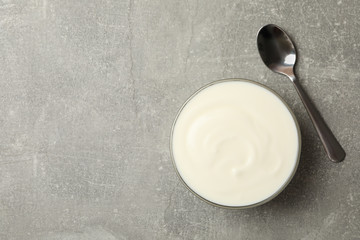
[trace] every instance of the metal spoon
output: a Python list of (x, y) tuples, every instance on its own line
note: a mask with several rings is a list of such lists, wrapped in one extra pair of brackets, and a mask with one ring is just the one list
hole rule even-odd
[(284, 75), (290, 78), (294, 85), (307, 111), (328, 155), (333, 162), (341, 162), (345, 157), (347, 155), (325, 122), (312, 102), (301, 86), (294, 73), (294, 68), (296, 61), (296, 51), (294, 45), (288, 35), (279, 27), (273, 24), (269, 24), (260, 29), (257, 36), (257, 44), (260, 55), (265, 65), (273, 71)]

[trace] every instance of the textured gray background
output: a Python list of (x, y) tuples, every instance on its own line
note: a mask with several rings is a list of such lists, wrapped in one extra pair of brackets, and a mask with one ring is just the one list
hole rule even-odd
[[(105, 239), (109, 240), (138, 239), (360, 239), (360, 72), (360, 18), (360, 2), (356, 0), (328, 1), (324, 0), (290, 1), (264, 0), (249, 1), (221, 0), (206, 1), (154, 0), (131, 1), (108, 0), (0, 0), (0, 239), (39, 239), (44, 240)], [(297, 116), (303, 133), (303, 151), (298, 171), (291, 183), (282, 194), (272, 201), (260, 207), (238, 211), (215, 208), (197, 199), (180, 184), (170, 160), (168, 145), (171, 125), (178, 109), (190, 94), (200, 87), (214, 80), (235, 77), (252, 79), (270, 86), (285, 98)], [(319, 140), (291, 83), (284, 77), (274, 74), (265, 67), (258, 55), (255, 42), (257, 30), (263, 25), (270, 22), (283, 26), (296, 42), (299, 54), (297, 70), (301, 82), (346, 150), (347, 158), (342, 164), (334, 164), (328, 161)]]

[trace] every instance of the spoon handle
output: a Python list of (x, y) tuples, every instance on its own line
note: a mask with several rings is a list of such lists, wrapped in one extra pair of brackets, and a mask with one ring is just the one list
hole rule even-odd
[(296, 89), (308, 113), (317, 132), (330, 159), (334, 162), (340, 162), (345, 159), (346, 154), (344, 150), (339, 143), (329, 128), (312, 102), (309, 97), (303, 89), (298, 80), (296, 78), (292, 79)]

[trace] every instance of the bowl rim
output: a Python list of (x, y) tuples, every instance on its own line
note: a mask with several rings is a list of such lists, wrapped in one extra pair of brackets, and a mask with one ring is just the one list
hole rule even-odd
[[(170, 153), (172, 161), (172, 164), (178, 177), (179, 177), (184, 186), (193, 194), (200, 199), (211, 205), (222, 208), (231, 209), (243, 209), (250, 208), (262, 205), (268, 202), (276, 197), (286, 188), (293, 178), (297, 170), (299, 163), (301, 154), (302, 140), (300, 127), (298, 122), (294, 113), (289, 106), (285, 101), (279, 94), (269, 87), (261, 83), (257, 82), (253, 80), (238, 78), (227, 78), (229, 79), (224, 79), (213, 81), (201, 87), (192, 94), (187, 99), (182, 105), (178, 111), (172, 125), (170, 137)], [(249, 83), (254, 84), (267, 90), (274, 94), (284, 105), (287, 109), (291, 115), (294, 122), (296, 126), (298, 138), (298, 149), (296, 161), (295, 165), (291, 173), (283, 185), (275, 192), (267, 198), (259, 202), (247, 205), (239, 206), (232, 206), (224, 205), (217, 203), (211, 201), (203, 197), (194, 191), (184, 180), (178, 170), (175, 160), (173, 152), (173, 139), (174, 129), (179, 116), (189, 101), (190, 101), (199, 93), (205, 89), (214, 85), (219, 84), (226, 82), (245, 82)]]

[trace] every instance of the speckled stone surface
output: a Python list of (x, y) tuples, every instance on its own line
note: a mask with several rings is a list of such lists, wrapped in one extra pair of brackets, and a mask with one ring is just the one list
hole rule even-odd
[[(0, 240), (31, 239), (56, 240), (191, 239), (300, 239), (349, 240), (360, 239), (360, 32), (360, 2), (356, 0), (328, 1), (324, 0), (288, 1), (267, 0), (241, 1), (228, 0), (192, 1), (145, 0), (141, 1), (103, 0), (0, 0)], [(233, 77), (250, 79), (263, 83), (277, 91), (289, 104), (298, 118), (303, 133), (303, 149), (298, 172), (286, 190), (274, 200), (260, 207), (243, 210), (229, 210), (213, 207), (196, 198), (181, 184), (172, 166), (168, 145), (171, 125), (177, 111), (190, 94), (200, 87), (214, 80)], [(331, 163), (327, 158), (309, 119), (290, 81), (266, 68), (259, 57), (255, 43), (257, 30), (266, 23), (276, 23), (288, 32), (296, 43), (299, 55), (297, 69), (299, 79), (347, 152), (347, 159), (341, 164)]]

